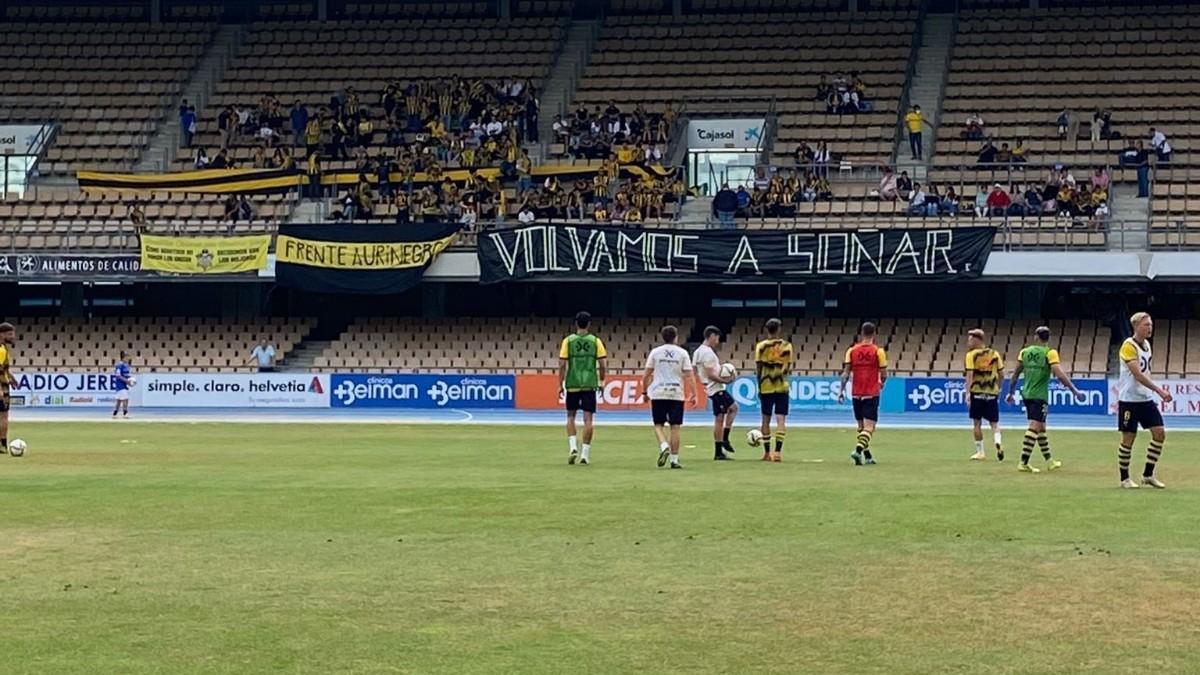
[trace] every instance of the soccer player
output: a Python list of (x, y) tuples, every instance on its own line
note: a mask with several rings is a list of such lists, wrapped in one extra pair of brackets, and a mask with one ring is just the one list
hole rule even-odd
[[(765, 324), (766, 338), (757, 343), (755, 350), (756, 371), (761, 411), (761, 429), (764, 446), (763, 461), (780, 462), (782, 449), (786, 436), (786, 420), (789, 410), (790, 373), (793, 361), (793, 348), (791, 343), (781, 337), (782, 323), (778, 318), (771, 318)], [(773, 416), (776, 422), (774, 452), (771, 448), (771, 422)]]
[(666, 466), (669, 457), (671, 469), (682, 469), (679, 459), (680, 431), (684, 416), (684, 402), (695, 403), (693, 368), (688, 352), (676, 344), (678, 333), (676, 326), (667, 325), (661, 329), (662, 344), (651, 351), (648, 356), (639, 401), (650, 399), (653, 423), (660, 450), (657, 465), (661, 467)]
[(1118, 427), (1121, 433), (1119, 452), (1119, 471), (1122, 488), (1140, 488), (1130, 477), (1129, 470), (1133, 445), (1139, 425), (1151, 432), (1151, 441), (1148, 446), (1142, 485), (1162, 489), (1167, 486), (1155, 476), (1156, 466), (1163, 450), (1165, 431), (1162, 415), (1153, 398), (1156, 393), (1164, 403), (1169, 403), (1174, 399), (1168, 390), (1156, 384), (1151, 378), (1152, 352), (1149, 340), (1153, 333), (1152, 317), (1147, 312), (1136, 312), (1130, 319), (1133, 335), (1125, 340), (1118, 353), (1122, 363), (1118, 383)]
[(970, 460), (985, 460), (982, 425), (983, 420), (988, 421), (992, 432), (997, 459), (1003, 462), (1004, 456), (999, 420), (999, 399), (1004, 367), (1002, 354), (987, 345), (985, 332), (981, 329), (972, 329), (967, 334), (968, 351), (965, 359), (966, 389), (966, 403), (973, 426), (973, 435), (975, 443), (975, 451)]
[(734, 449), (728, 439), (738, 411), (737, 405), (726, 390), (726, 385), (733, 381), (734, 377), (724, 377), (721, 373), (721, 363), (715, 350), (719, 347), (722, 335), (721, 330), (714, 326), (709, 326), (704, 329), (704, 341), (696, 350), (693, 356), (693, 364), (711, 404), (714, 417), (713, 433), (714, 445), (714, 460), (720, 461), (733, 459), (725, 453), (735, 453)]
[(119, 361), (115, 364), (113, 372), (114, 376), (115, 406), (112, 415), (115, 420), (120, 412), (123, 417), (128, 417), (129, 392), (131, 375), (131, 369), (128, 354), (122, 350), (119, 356)]
[(14, 325), (8, 322), (0, 323), (0, 454), (6, 454), (8, 446), (9, 411), (11, 406), (11, 389), (17, 386), (17, 381), (11, 370), (10, 349), (15, 344), (16, 334)]
[(853, 377), (851, 395), (854, 415), (858, 432), (854, 449), (850, 456), (857, 466), (877, 464), (869, 448), (877, 424), (881, 389), (887, 378), (887, 357), (884, 349), (876, 345), (876, 326), (869, 321), (861, 325), (858, 342), (846, 350), (838, 400), (839, 404), (844, 403), (847, 383)]
[(1048, 471), (1055, 471), (1063, 465), (1061, 461), (1053, 459), (1046, 433), (1050, 376), (1054, 376), (1073, 393), (1076, 398), (1082, 400), (1085, 396), (1062, 369), (1058, 352), (1049, 346), (1050, 330), (1047, 326), (1039, 326), (1034, 333), (1034, 342), (1022, 349), (1008, 387), (1007, 401), (1011, 406), (1015, 401), (1015, 393), (1018, 380), (1024, 372), (1024, 382), (1021, 392), (1029, 423), (1024, 435), (1019, 470), (1024, 472), (1039, 473), (1038, 469), (1028, 465), (1035, 443), (1040, 447)]
[[(564, 338), (560, 346), (559, 390), (564, 392), (567, 415), (566, 429), (569, 449), (568, 464), (589, 465), (593, 433), (593, 421), (597, 405), (597, 393), (606, 378), (606, 349), (602, 341), (590, 332), (591, 315), (582, 310), (575, 316), (576, 332)], [(583, 440), (581, 452), (577, 440), (576, 416), (582, 409), (584, 423)]]

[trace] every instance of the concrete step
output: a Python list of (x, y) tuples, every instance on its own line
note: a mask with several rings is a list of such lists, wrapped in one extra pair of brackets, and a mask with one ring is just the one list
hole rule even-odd
[(243, 24), (228, 24), (220, 27), (185, 84), (178, 100), (173, 101), (163, 112), (150, 141), (133, 168), (135, 172), (155, 172), (169, 170), (177, 156), (182, 137), (178, 116), (178, 108), (184, 99), (195, 107), (198, 115), (202, 116), (209, 97), (224, 74), (233, 55), (244, 39), (247, 29)]

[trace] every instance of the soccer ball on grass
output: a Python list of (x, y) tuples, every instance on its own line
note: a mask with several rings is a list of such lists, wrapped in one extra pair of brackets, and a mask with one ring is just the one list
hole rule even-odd
[(759, 429), (752, 429), (747, 432), (747, 442), (752, 447), (759, 447), (763, 440), (763, 435)]
[(14, 457), (22, 457), (25, 453), (27, 446), (26, 442), (21, 439), (14, 439), (9, 445), (9, 452)]

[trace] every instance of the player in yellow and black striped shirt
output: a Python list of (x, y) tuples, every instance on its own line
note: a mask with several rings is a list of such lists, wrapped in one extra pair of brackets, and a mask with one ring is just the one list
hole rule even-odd
[(996, 350), (987, 345), (985, 332), (981, 329), (971, 329), (967, 336), (968, 351), (965, 358), (966, 392), (966, 403), (972, 424), (975, 443), (975, 454), (971, 456), (972, 460), (986, 460), (983, 442), (982, 421), (987, 419), (991, 428), (998, 461), (1003, 461), (1004, 455), (999, 420), (999, 398), (1003, 377), (1003, 356)]
[[(782, 321), (773, 317), (765, 323), (766, 338), (756, 344), (755, 359), (762, 419), (761, 428), (764, 445), (763, 461), (781, 462), (781, 453), (786, 434), (786, 417), (789, 411), (790, 378), (793, 361), (793, 348), (791, 343), (782, 338)], [(770, 428), (772, 416), (776, 419), (776, 431), (774, 437), (774, 451), (771, 450), (771, 433)]]

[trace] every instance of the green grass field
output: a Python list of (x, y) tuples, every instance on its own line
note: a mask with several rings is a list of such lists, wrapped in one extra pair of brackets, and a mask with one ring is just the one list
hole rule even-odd
[[(589, 467), (567, 467), (561, 430), (549, 427), (112, 424), (18, 424), (31, 449), (25, 459), (0, 458), (0, 671), (7, 673), (633, 673), (954, 673), (1197, 672), (1200, 668), (1200, 471), (1193, 434), (1170, 435), (1160, 472), (1168, 491), (1116, 489), (1114, 433), (1051, 432), (1064, 471), (1033, 476), (1015, 472), (1016, 433), (1009, 431), (1009, 462), (969, 463), (970, 438), (962, 432), (880, 431), (875, 444), (880, 466), (855, 468), (846, 457), (853, 435), (845, 430), (792, 430), (784, 464), (766, 465), (743, 449), (736, 462), (715, 464), (703, 429), (686, 432), (685, 471), (658, 470), (648, 429), (601, 428)], [(1146, 440), (1140, 440), (1134, 460), (1140, 468)]]

